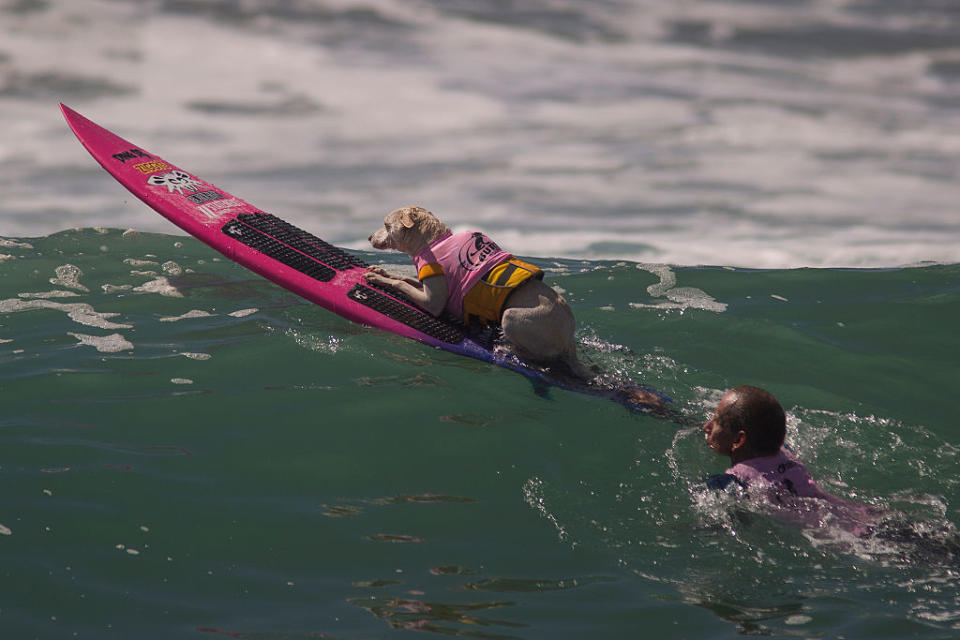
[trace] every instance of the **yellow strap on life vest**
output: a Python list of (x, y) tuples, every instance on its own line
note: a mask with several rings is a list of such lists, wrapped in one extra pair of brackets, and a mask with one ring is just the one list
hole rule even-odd
[(463, 317), (465, 324), (470, 325), (476, 322), (480, 324), (499, 323), (504, 305), (513, 291), (530, 278), (543, 279), (543, 272), (538, 267), (515, 258), (511, 258), (492, 268), (466, 295), (463, 300)]
[(444, 275), (443, 267), (438, 263), (431, 263), (422, 266), (418, 273), (419, 280), (422, 281), (426, 278), (438, 275)]

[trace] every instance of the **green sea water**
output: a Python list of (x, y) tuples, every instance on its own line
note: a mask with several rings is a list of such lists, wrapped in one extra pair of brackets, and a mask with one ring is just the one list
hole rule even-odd
[[(603, 398), (556, 390), (542, 397), (518, 374), (359, 326), (309, 304), (181, 236), (86, 229), (2, 242), (0, 266), (0, 638), (375, 638), (447, 635), (477, 638), (727, 638), (748, 634), (811, 638), (949, 638), (960, 630), (960, 565), (946, 553), (960, 517), (959, 431), (954, 406), (959, 382), (960, 265), (878, 270), (747, 270), (532, 258), (574, 306), (583, 357), (600, 368), (627, 375), (673, 398), (673, 420), (635, 414)], [(847, 539), (835, 530), (804, 531), (703, 488), (703, 477), (724, 470), (726, 461), (707, 450), (699, 427), (726, 387), (749, 383), (773, 390), (789, 412), (788, 441), (827, 490), (899, 513), (931, 545)], [(400, 269), (405, 256), (364, 254)]]

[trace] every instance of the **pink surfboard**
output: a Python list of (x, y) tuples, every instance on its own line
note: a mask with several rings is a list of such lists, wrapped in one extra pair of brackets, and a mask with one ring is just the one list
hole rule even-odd
[(471, 333), (453, 316), (438, 318), (420, 309), (389, 288), (374, 288), (362, 278), (368, 265), (358, 258), (258, 208), (101, 127), (61, 103), (66, 121), (81, 143), (108, 173), (151, 208), (185, 231), (224, 255), (284, 288), (353, 322), (398, 334), (437, 348), (486, 361), (519, 372), (539, 383), (611, 398), (633, 409), (648, 411), (650, 407), (635, 402), (622, 390), (586, 384), (557, 377), (544, 370), (528, 366), (511, 354), (493, 351), (495, 335)]

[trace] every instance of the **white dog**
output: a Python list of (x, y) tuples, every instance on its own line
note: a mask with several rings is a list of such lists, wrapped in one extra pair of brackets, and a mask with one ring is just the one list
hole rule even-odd
[(542, 282), (543, 271), (503, 251), (486, 236), (478, 232), (454, 233), (431, 213), (420, 207), (402, 207), (385, 216), (384, 226), (368, 237), (374, 249), (397, 249), (411, 256), (418, 270), (418, 278), (404, 278), (374, 266), (365, 274), (366, 280), (394, 287), (423, 309), (436, 316), (447, 310), (467, 324), (500, 324), (504, 337), (518, 357), (535, 364), (557, 368), (558, 372), (570, 374), (587, 382), (593, 376), (577, 357), (574, 335), (575, 327), (574, 317), (566, 301), (553, 289)]

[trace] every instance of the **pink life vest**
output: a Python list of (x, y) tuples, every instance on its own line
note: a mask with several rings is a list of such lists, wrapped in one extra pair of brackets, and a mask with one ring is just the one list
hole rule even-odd
[[(422, 278), (423, 268), (429, 265), (439, 265), (447, 279), (448, 297), (446, 308), (450, 313), (459, 318), (463, 316), (463, 298), (478, 281), (492, 268), (513, 256), (503, 250), (484, 234), (475, 231), (455, 234), (449, 233), (436, 240), (416, 255), (413, 260), (418, 272), (418, 277)], [(435, 274), (435, 269), (429, 272)]]

